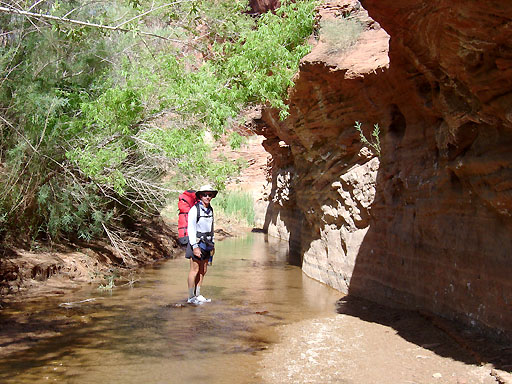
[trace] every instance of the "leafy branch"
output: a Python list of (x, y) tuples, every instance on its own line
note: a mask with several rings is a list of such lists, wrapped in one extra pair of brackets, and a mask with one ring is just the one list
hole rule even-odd
[(131, 29), (122, 28), (123, 25), (145, 16), (153, 12), (163, 8), (168, 7), (182, 3), (194, 1), (195, 0), (182, 0), (171, 3), (165, 4), (142, 13), (123, 22), (115, 26), (99, 24), (72, 19), (47, 14), (37, 13), (10, 7), (4, 7), (0, 6), (0, 12), (12, 14), (16, 14), (28, 17), (31, 17), (39, 19), (46, 19), (62, 23), (67, 23), (113, 31), (130, 32), (135, 32), (141, 35), (155, 37), (169, 41), (181, 43), (185, 43), (183, 40), (171, 39), (157, 34), (141, 31), (135, 31)]
[(380, 137), (379, 138), (380, 133), (380, 129), (378, 124), (374, 124), (374, 129), (371, 135), (370, 142), (366, 137), (363, 132), (362, 128), (362, 124), (356, 120), (354, 127), (359, 133), (361, 142), (366, 145), (373, 149), (373, 150), (380, 158), (381, 154)]

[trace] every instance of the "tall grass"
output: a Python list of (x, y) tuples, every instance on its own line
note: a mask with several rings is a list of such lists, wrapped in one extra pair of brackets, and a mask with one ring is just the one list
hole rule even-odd
[(239, 220), (242, 219), (250, 226), (254, 225), (254, 221), (255, 215), (253, 198), (251, 194), (243, 191), (226, 191), (221, 193), (216, 197), (214, 206), (223, 214), (229, 217), (235, 218)]

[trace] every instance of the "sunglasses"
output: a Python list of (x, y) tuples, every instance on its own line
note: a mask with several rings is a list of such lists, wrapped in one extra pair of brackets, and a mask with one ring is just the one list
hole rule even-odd
[(212, 197), (213, 199), (214, 195), (213, 193), (202, 193), (201, 196), (204, 197)]

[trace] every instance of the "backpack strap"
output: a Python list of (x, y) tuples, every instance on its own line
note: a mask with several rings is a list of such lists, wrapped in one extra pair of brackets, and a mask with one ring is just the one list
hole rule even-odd
[(210, 203), (210, 207), (212, 216), (212, 221), (211, 232), (212, 238), (214, 234), (214, 214), (213, 207)]
[[(179, 200), (184, 202), (189, 206), (189, 210), (193, 205), (193, 204), (191, 205), (189, 201), (186, 199), (182, 197), (180, 197)], [(183, 214), (181, 211), (180, 214)], [(186, 211), (185, 213), (187, 213)]]
[[(213, 206), (210, 205), (210, 207), (212, 218), (211, 234), (213, 237), (214, 229), (214, 215)], [(201, 209), (200, 204), (198, 201), (195, 205), (197, 212), (197, 216), (196, 223), (198, 222), (201, 216), (200, 213)]]

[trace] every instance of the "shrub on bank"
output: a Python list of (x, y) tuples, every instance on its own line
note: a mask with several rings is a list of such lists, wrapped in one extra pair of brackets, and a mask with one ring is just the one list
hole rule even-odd
[[(16, 241), (43, 238), (54, 241), (79, 239), (88, 240), (99, 237), (122, 238), (127, 224), (138, 217), (157, 214), (167, 201), (169, 191), (201, 184), (201, 177), (222, 189), (228, 177), (239, 172), (241, 166), (224, 159), (213, 161), (209, 158), (210, 146), (203, 140), (205, 129), (221, 136), (243, 107), (257, 103), (268, 103), (287, 112), (283, 100), (299, 61), (309, 50), (305, 40), (313, 30), (314, 1), (284, 1), (278, 11), (253, 18), (246, 13), (247, 1), (192, 1), (171, 3), (141, 0), (127, 3), (123, 1), (89, 2), (17, 2), (18, 7), (30, 8), (31, 12), (86, 21), (98, 24), (121, 24), (134, 33), (128, 33), (72, 24), (0, 13), (0, 23), (5, 36), (0, 45), (0, 220), (0, 239)], [(155, 122), (165, 111), (171, 121), (164, 128)], [(139, 34), (143, 29), (168, 40)], [(171, 174), (164, 183), (161, 177)]]

